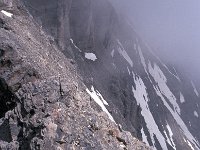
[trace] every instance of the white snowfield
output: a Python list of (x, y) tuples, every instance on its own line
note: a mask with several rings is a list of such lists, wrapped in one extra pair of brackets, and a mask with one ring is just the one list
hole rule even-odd
[(95, 54), (93, 53), (85, 53), (85, 58), (90, 60), (95, 61), (97, 58)]
[(164, 104), (170, 112), (172, 115), (174, 119), (179, 126), (183, 132), (183, 133), (188, 140), (189, 141), (191, 141), (188, 143), (192, 144), (191, 143), (198, 149), (199, 144), (198, 142), (193, 136), (190, 132), (185, 124), (177, 112), (174, 112), (174, 111), (169, 105), (166, 101), (162, 94), (158, 88), (159, 87), (154, 86), (154, 90), (155, 89), (158, 96), (160, 97)]
[(1, 10), (1, 14), (2, 13), (8, 17), (12, 17), (13, 15), (13, 14), (8, 12), (4, 10)]
[[(140, 77), (135, 75), (132, 71), (134, 82), (136, 84), (136, 88), (135, 89), (132, 85), (132, 91), (136, 100), (138, 105), (140, 105), (141, 109), (141, 113), (144, 118), (146, 125), (148, 129), (148, 131), (150, 135), (151, 140), (154, 146), (154, 149), (156, 149), (155, 144), (156, 144), (155, 142), (154, 135), (155, 135), (159, 142), (163, 150), (167, 150), (168, 149), (166, 144), (165, 139), (160, 131), (158, 127), (150, 110), (149, 109), (148, 103), (149, 99), (148, 98), (148, 94), (146, 90), (146, 87), (144, 83)], [(146, 140), (145, 137), (144, 138), (143, 136), (144, 140)]]
[[(166, 143), (166, 142), (173, 147), (174, 150), (176, 150), (176, 146), (173, 137), (173, 133), (171, 128), (169, 124), (165, 125), (167, 130), (164, 130), (164, 135), (161, 133), (158, 127), (150, 110), (149, 109), (148, 101), (149, 101), (147, 92), (146, 87), (143, 81), (140, 77), (135, 75), (132, 71), (134, 82), (136, 84), (136, 88), (132, 87), (132, 91), (136, 100), (138, 105), (140, 105), (141, 109), (141, 113), (145, 120), (151, 140), (153, 144), (153, 149), (156, 149), (154, 135), (157, 137), (158, 141), (163, 149), (166, 150), (168, 149)], [(163, 103), (172, 115), (177, 124), (179, 125), (181, 130), (182, 130), (184, 135), (187, 140), (187, 142), (186, 142), (191, 149), (197, 148), (198, 149), (199, 144), (198, 142), (193, 136), (190, 132), (180, 116), (180, 108), (177, 102), (176, 98), (170, 90), (167, 84), (167, 79), (162, 71), (159, 67), (159, 66), (155, 64), (154, 63), (153, 67), (149, 61), (148, 68), (148, 74), (152, 76), (154, 80), (157, 84), (154, 88), (154, 89), (163, 102)], [(147, 136), (146, 136), (144, 131), (142, 127), (141, 133), (143, 141), (148, 144)], [(180, 93), (180, 101), (181, 103), (186, 102), (182, 93)], [(172, 105), (173, 107), (170, 106), (167, 101), (166, 97)], [(146, 65), (143, 61), (143, 67), (146, 67)], [(197, 112), (194, 112), (194, 114), (197, 118)], [(142, 62), (142, 56), (140, 53), (141, 59)]]
[(180, 115), (180, 108), (177, 102), (176, 98), (170, 90), (168, 86), (167, 85), (167, 79), (162, 71), (159, 67), (159, 66), (155, 64), (152, 67), (151, 63), (148, 64), (149, 72), (154, 79), (155, 81), (158, 85), (160, 91), (163, 95), (167, 97), (168, 101), (169, 100), (173, 107), (174, 111), (178, 112)]
[(115, 122), (112, 116), (108, 111), (105, 106), (105, 105), (109, 105), (108, 104), (106, 101), (99, 92), (95, 90), (93, 86), (91, 87), (91, 91), (87, 88), (86, 90), (87, 92), (91, 97), (101, 108), (108, 116), (111, 121)]

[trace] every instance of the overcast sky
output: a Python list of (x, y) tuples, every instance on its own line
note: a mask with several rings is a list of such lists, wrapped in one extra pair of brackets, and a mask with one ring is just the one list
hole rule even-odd
[(118, 6), (130, 17), (135, 27), (136, 31), (143, 38), (147, 41), (150, 46), (152, 46), (157, 53), (163, 59), (175, 64), (185, 66), (186, 70), (190, 71), (193, 75), (198, 73), (200, 76), (200, 0), (112, 0), (119, 4)]

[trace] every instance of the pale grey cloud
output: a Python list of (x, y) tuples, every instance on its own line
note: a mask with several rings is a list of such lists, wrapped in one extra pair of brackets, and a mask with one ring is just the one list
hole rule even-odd
[(135, 27), (137, 32), (154, 48), (158, 55), (167, 61), (173, 63), (177, 65), (184, 66), (184, 68), (187, 72), (191, 72), (191, 74), (198, 77), (200, 74), (200, 12), (200, 0), (138, 0), (111, 0), (124, 12), (127, 14), (132, 21)]

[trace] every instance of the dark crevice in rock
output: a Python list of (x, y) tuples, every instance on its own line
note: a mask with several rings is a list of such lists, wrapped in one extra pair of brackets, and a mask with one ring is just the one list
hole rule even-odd
[(122, 142), (126, 147), (127, 144), (125, 140), (119, 137), (116, 137), (119, 142)]
[(12, 93), (8, 88), (4, 80), (0, 78), (0, 118), (2, 118), (5, 114), (7, 111), (11, 110), (16, 106), (15, 97)]
[(7, 26), (6, 25), (4, 21), (0, 18), (0, 28), (2, 28), (6, 30), (10, 30), (11, 29)]
[(11, 142), (12, 141), (11, 132), (10, 131), (9, 120), (6, 119), (0, 126), (0, 140), (8, 142)]
[[(31, 126), (33, 127), (31, 127), (24, 123), (19, 124), (21, 125), (21, 129), (19, 135), (18, 134), (19, 149), (23, 150), (34, 149), (40, 149), (40, 144), (37, 144), (37, 142), (35, 143), (34, 138), (37, 138), (42, 139), (41, 133), (41, 129), (45, 128), (42, 126), (36, 127), (38, 128)], [(26, 129), (25, 134), (23, 130), (23, 129)], [(34, 148), (31, 148), (31, 144), (32, 146), (34, 145)], [(34, 143), (34, 144), (32, 144), (30, 143)]]
[(0, 49), (0, 57), (4, 56), (5, 52), (3, 49)]
[(0, 20), (0, 28), (3, 28), (5, 24), (5, 23), (1, 18)]

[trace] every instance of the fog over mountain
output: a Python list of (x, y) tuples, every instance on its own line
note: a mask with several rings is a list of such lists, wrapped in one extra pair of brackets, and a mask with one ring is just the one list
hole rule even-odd
[(127, 0), (111, 0), (89, 0), (0, 0), (0, 150), (125, 150), (200, 150), (200, 86), (194, 77), (198, 78), (198, 27), (198, 5), (197, 1), (190, 2), (178, 1), (161, 2), (157, 1), (150, 2), (142, 0), (135, 1)]
[(198, 77), (200, 74), (199, 68), (200, 60), (199, 58), (200, 54), (200, 1), (196, 0), (171, 0), (165, 1), (155, 0), (151, 1), (147, 0), (127, 0), (123, 1), (117, 0), (110, 0), (115, 3), (117, 7), (131, 19), (135, 29), (140, 36), (147, 41), (148, 45), (163, 59), (167, 62), (177, 65), (182, 68), (188, 73), (194, 77)]

